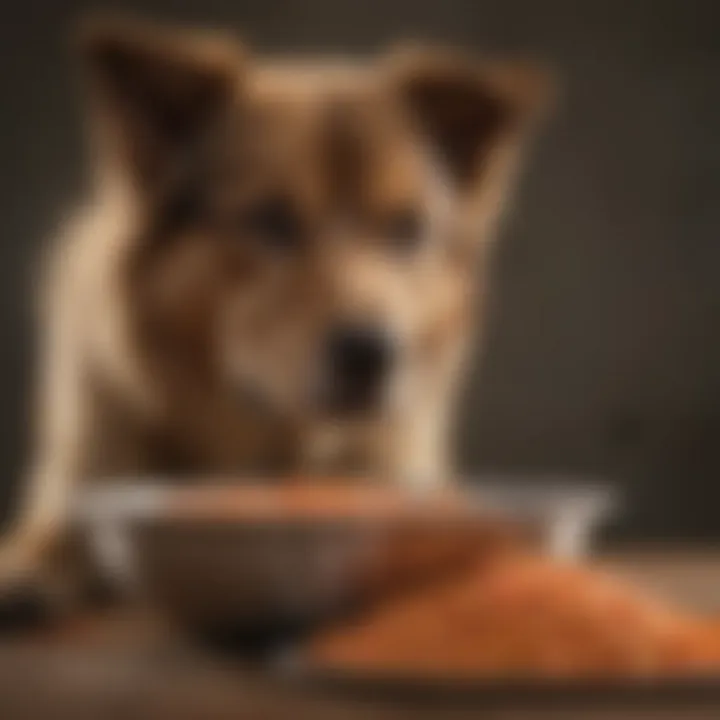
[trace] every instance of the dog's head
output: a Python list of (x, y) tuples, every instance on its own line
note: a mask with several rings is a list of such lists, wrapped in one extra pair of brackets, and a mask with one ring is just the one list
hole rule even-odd
[(192, 372), (230, 393), (236, 387), (285, 412), (326, 417), (382, 414), (407, 404), (413, 393), (423, 392), (454, 354), (467, 325), (470, 302), (481, 283), (483, 256), (507, 190), (521, 143), (545, 98), (546, 80), (532, 67), (477, 62), (452, 51), (408, 47), (362, 63), (254, 60), (234, 40), (213, 35), (186, 34), (114, 22), (91, 25), (84, 35), (84, 50), (91, 72), (94, 124), (103, 171), (127, 190), (140, 219), (128, 266), (128, 281), (141, 310), (138, 330), (154, 353), (179, 372)]

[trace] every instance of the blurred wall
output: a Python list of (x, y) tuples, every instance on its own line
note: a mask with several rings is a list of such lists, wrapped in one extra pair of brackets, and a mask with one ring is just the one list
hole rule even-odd
[[(238, 26), (244, 38), (264, 49), (365, 50), (398, 36), (420, 36), (492, 50), (527, 51), (555, 62), (565, 78), (564, 100), (557, 118), (539, 146), (496, 255), (496, 289), (486, 353), (469, 385), (460, 442), (466, 468), (473, 470), (515, 469), (607, 475), (621, 479), (631, 504), (618, 533), (636, 536), (720, 537), (720, 237), (720, 206), (716, 199), (720, 161), (720, 45), (717, 34), (720, 4), (710, 0), (297, 0), (150, 0), (114, 4), (160, 17)], [(2, 502), (6, 508), (24, 456), (31, 358), (30, 309), (31, 269), (38, 247), (82, 182), (80, 121), (63, 35), (86, 2), (26, 0), (6, 5), (0, 25), (2, 104), (0, 127), (3, 239), (0, 248), (1, 436)]]

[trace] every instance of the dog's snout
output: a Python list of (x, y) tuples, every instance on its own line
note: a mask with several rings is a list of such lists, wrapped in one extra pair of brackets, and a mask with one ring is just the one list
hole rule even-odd
[(384, 380), (392, 362), (393, 346), (391, 338), (383, 329), (372, 326), (338, 326), (330, 332), (327, 343), (327, 360), (329, 376), (330, 402), (336, 409), (349, 410), (361, 409), (374, 404), (378, 401)]
[(390, 350), (390, 344), (386, 335), (378, 329), (370, 327), (343, 327), (335, 329), (331, 334), (329, 341), (329, 349), (331, 361), (338, 374), (353, 378), (360, 382), (372, 381), (383, 374), (389, 360)]

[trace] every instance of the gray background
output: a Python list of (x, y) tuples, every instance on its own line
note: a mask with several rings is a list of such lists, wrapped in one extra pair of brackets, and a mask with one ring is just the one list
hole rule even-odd
[[(617, 477), (627, 492), (630, 507), (615, 534), (636, 537), (720, 538), (720, 320), (718, 171), (720, 166), (719, 6), (715, 0), (303, 0), (149, 0), (114, 5), (144, 10), (157, 17), (236, 26), (248, 40), (263, 49), (366, 50), (399, 36), (420, 36), (493, 50), (528, 51), (548, 59), (561, 70), (566, 88), (559, 114), (539, 146), (497, 255), (496, 288), (486, 356), (472, 379), (466, 398), (461, 452), (469, 469), (589, 473)], [(3, 238), (0, 244), (0, 343), (3, 349), (0, 377), (0, 507), (8, 508), (25, 451), (32, 350), (29, 317), (33, 261), (44, 238), (82, 185), (80, 121), (71, 67), (63, 42), (68, 28), (86, 2), (27, 0), (6, 5), (0, 27), (2, 106), (0, 128)]]

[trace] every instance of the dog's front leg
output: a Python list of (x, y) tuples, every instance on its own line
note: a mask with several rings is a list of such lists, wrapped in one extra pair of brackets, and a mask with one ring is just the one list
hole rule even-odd
[(74, 471), (61, 463), (55, 464), (49, 463), (32, 471), (27, 478), (19, 514), (0, 546), (0, 593), (3, 585), (26, 580), (38, 573), (44, 564), (44, 559), (50, 554), (58, 539), (63, 533), (68, 510), (67, 505), (69, 493), (73, 483)]
[(141, 438), (130, 432), (123, 432), (104, 405), (93, 412), (66, 416), (67, 424), (45, 437), (32, 470), (27, 477), (16, 518), (8, 533), (0, 542), (0, 626), (4, 615), (14, 616), (18, 613), (13, 608), (19, 603), (42, 607), (43, 612), (73, 607), (80, 601), (105, 591), (86, 547), (73, 530), (71, 504), (79, 485), (88, 479), (109, 477), (139, 471), (143, 449)]
[(77, 594), (78, 580), (84, 570), (85, 558), (78, 564), (69, 534), (70, 503), (79, 483), (90, 477), (101, 477), (135, 468), (142, 452), (135, 433), (130, 433), (126, 414), (118, 411), (105, 393), (101, 393), (85, 370), (86, 365), (74, 336), (67, 332), (67, 326), (56, 318), (45, 338), (49, 345), (42, 361), (39, 387), (35, 448), (29, 472), (23, 479), (18, 510), (7, 534), (0, 539), (0, 609), (7, 600), (30, 588), (33, 594), (71, 596)]
[(74, 593), (74, 585), (61, 559), (67, 528), (69, 496), (78, 477), (78, 469), (69, 447), (67, 452), (41, 462), (30, 472), (23, 487), (19, 512), (9, 531), (0, 544), (0, 626), (22, 624), (36, 621), (38, 614), (44, 617), (66, 605)]
[(57, 354), (44, 359), (46, 364), (40, 387), (37, 434), (35, 440), (36, 448), (29, 472), (22, 481), (18, 511), (7, 535), (0, 540), (0, 594), (4, 594), (18, 584), (37, 581), (65, 530), (70, 495), (81, 475), (89, 447), (89, 425), (87, 392), (78, 375), (77, 362), (69, 362), (69, 358)]

